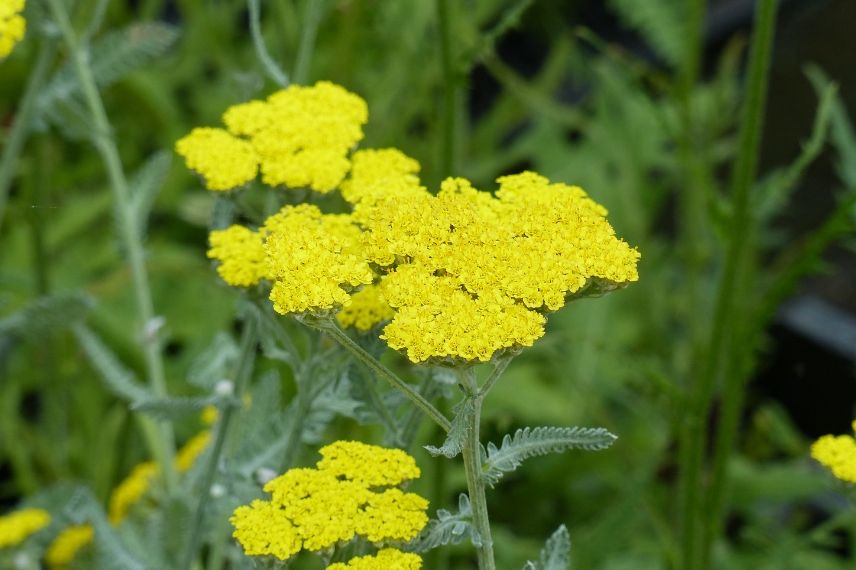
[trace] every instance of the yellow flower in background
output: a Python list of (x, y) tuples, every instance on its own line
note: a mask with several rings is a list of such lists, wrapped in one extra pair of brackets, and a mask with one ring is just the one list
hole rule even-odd
[(0, 517), (0, 548), (3, 548), (19, 544), (32, 535), (49, 525), (51, 521), (51, 517), (49, 513), (43, 509), (33, 508), (27, 508), (16, 511), (4, 516)]
[(360, 232), (348, 215), (323, 214), (316, 206), (303, 204), (299, 206), (287, 206), (267, 220), (263, 229), (267, 233), (264, 245), (268, 264), (268, 271), (274, 283), (270, 295), (275, 310), (281, 314), (300, 313), (327, 313), (350, 303), (349, 292), (357, 287), (372, 283), (374, 276), (362, 252)]
[(180, 474), (189, 471), (197, 459), (210, 443), (211, 439), (211, 433), (205, 429), (186, 442), (176, 453), (175, 462), (176, 468)]
[[(823, 465), (831, 470), (834, 476), (846, 482), (856, 483), (856, 439), (850, 435), (825, 435), (814, 442), (811, 447), (811, 456)], [(853, 421), (853, 428), (856, 432), (856, 421)]]
[(292, 85), (271, 95), (265, 101), (255, 100), (229, 107), (222, 117), (227, 130), (215, 128), (197, 128), (176, 143), (176, 150), (185, 160), (188, 167), (204, 177), (207, 189), (228, 190), (244, 185), (254, 179), (260, 168), (263, 183), (272, 186), (307, 187), (319, 192), (328, 192), (336, 188), (350, 169), (349, 152), (363, 137), (362, 127), (368, 119), (368, 109), (363, 99), (335, 84), (323, 81), (311, 86)]
[(378, 324), (393, 317), (394, 311), (386, 301), (378, 285), (366, 285), (359, 291), (351, 295), (350, 304), (344, 307), (335, 316), (342, 327), (353, 327), (362, 332), (368, 332)]
[(176, 142), (176, 152), (183, 157), (188, 167), (203, 177), (207, 189), (217, 191), (227, 191), (244, 185), (255, 179), (259, 164), (259, 159), (252, 145), (222, 129), (202, 127), (193, 129), (191, 133)]
[(62, 531), (53, 541), (49, 546), (46, 552), (45, 559), (50, 568), (62, 568), (68, 565), (77, 555), (81, 549), (92, 543), (94, 536), (94, 531), (92, 526), (87, 524), (68, 527)]
[(26, 21), (22, 15), (25, 5), (25, 0), (0, 0), (0, 61), (9, 55), (17, 44), (24, 38), (26, 31)]
[(359, 536), (378, 544), (390, 540), (410, 541), (427, 525), (427, 500), (413, 493), (406, 493), (395, 487), (383, 489), (420, 476), (420, 472), (413, 459), (404, 452), (355, 442), (340, 441), (320, 449), (323, 458), (314, 468), (295, 468), (268, 482), (263, 489), (272, 496), (269, 501), (256, 500), (235, 510), (230, 520), (235, 529), (233, 535), (249, 556), (273, 556), (284, 561), (302, 550), (321, 551)]
[(159, 472), (158, 465), (154, 462), (144, 462), (134, 467), (131, 472), (111, 493), (108, 506), (108, 514), (110, 522), (115, 525), (121, 523), (126, 517), (132, 506), (136, 504), (147, 493)]
[(327, 567), (327, 570), (420, 570), (422, 567), (422, 560), (419, 555), (411, 553), (405, 553), (395, 549), (388, 548), (379, 551), (375, 556), (362, 556), (353, 558), (346, 563), (335, 563)]
[(226, 283), (232, 286), (245, 287), (256, 285), (266, 277), (266, 264), (262, 233), (253, 231), (248, 228), (238, 225), (233, 225), (226, 229), (212, 231), (209, 235), (210, 246), (207, 256), (220, 262), (217, 268), (217, 272)]

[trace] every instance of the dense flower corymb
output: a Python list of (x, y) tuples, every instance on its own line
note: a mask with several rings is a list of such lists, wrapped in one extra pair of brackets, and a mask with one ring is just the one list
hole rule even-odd
[(54, 540), (48, 548), (46, 552), (45, 559), (49, 567), (54, 568), (61, 568), (67, 566), (77, 555), (80, 550), (92, 542), (94, 535), (94, 529), (90, 524), (70, 526), (62, 531)]
[(0, 517), (0, 548), (12, 546), (16, 545), (22, 542), (31, 535), (37, 532), (50, 524), (51, 518), (49, 513), (43, 509), (33, 508), (29, 508), (19, 510), (5, 516)]
[(321, 449), (322, 459), (315, 468), (295, 468), (268, 482), (263, 489), (272, 496), (269, 501), (259, 500), (237, 508), (230, 519), (235, 529), (233, 534), (248, 555), (261, 556), (267, 555), (286, 560), (301, 550), (321, 551), (359, 536), (376, 543), (392, 540), (407, 541), (413, 539), (428, 522), (426, 511), (429, 502), (416, 494), (406, 493), (395, 487), (385, 488), (419, 476), (419, 470), (412, 458), (402, 451), (386, 449), (357, 442), (337, 442)]
[[(834, 476), (846, 482), (856, 483), (856, 439), (850, 435), (824, 435), (811, 445), (811, 456), (816, 460), (831, 470)], [(856, 431), (856, 420), (853, 424), (854, 431)]]
[(356, 570), (420, 570), (422, 566), (422, 560), (418, 555), (411, 553), (405, 553), (395, 549), (387, 549), (379, 550), (376, 556), (367, 556), (355, 557), (346, 563), (335, 563), (327, 567), (327, 570), (345, 570), (349, 569)]
[(367, 332), (381, 322), (389, 320), (394, 316), (394, 312), (383, 296), (379, 287), (375, 285), (367, 285), (351, 296), (351, 302), (337, 313), (336, 318), (343, 327), (352, 327), (361, 332)]
[(227, 129), (199, 128), (177, 142), (176, 151), (186, 159), (187, 166), (201, 175), (210, 190), (227, 190), (241, 186), (254, 179), (260, 168), (263, 183), (272, 186), (307, 187), (320, 192), (329, 192), (337, 187), (350, 169), (348, 153), (363, 136), (362, 126), (367, 121), (368, 112), (365, 100), (339, 86), (328, 82), (319, 82), (313, 86), (292, 85), (271, 95), (265, 101), (255, 100), (229, 107), (222, 117)]
[(25, 5), (25, 0), (0, 0), (0, 60), (4, 59), (24, 37), (26, 30), (26, 21), (21, 14)]

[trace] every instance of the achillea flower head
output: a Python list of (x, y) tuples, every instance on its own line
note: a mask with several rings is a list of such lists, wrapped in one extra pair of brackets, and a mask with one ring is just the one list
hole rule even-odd
[(25, 5), (25, 0), (0, 0), (0, 61), (8, 56), (19, 42), (24, 38), (26, 31), (26, 21), (22, 15)]
[(30, 536), (41, 530), (50, 524), (51, 520), (51, 516), (47, 511), (37, 508), (27, 508), (16, 511), (4, 516), (0, 517), (0, 549), (20, 544)]
[[(265, 484), (264, 490), (272, 496), (269, 501), (255, 500), (250, 505), (238, 507), (229, 520), (236, 529), (233, 534), (248, 555), (271, 556), (285, 561), (301, 550), (320, 551), (361, 536), (373, 542), (392, 540), (412, 540), (428, 522), (426, 500), (412, 493), (405, 493), (397, 488), (381, 489), (420, 475), (412, 459), (403, 452), (352, 442), (337, 442), (320, 450), (323, 456), (316, 469), (306, 468), (292, 469)], [(389, 468), (386, 475), (377, 472)]]
[(211, 440), (211, 433), (207, 430), (203, 430), (189, 440), (177, 451), (175, 459), (175, 465), (178, 472), (183, 473), (189, 471), (194, 464), (196, 460), (208, 446)]
[(378, 285), (367, 285), (352, 295), (350, 304), (344, 307), (335, 316), (342, 327), (354, 327), (360, 332), (368, 332), (378, 324), (393, 317), (394, 312), (383, 296)]
[(382, 292), (396, 313), (382, 336), (392, 348), (405, 351), (411, 361), (439, 360), (456, 361), (489, 360), (497, 351), (529, 346), (544, 333), (544, 314), (561, 308), (568, 298), (593, 288), (600, 293), (636, 281), (639, 253), (617, 237), (606, 219), (606, 210), (590, 199), (580, 187), (551, 183), (540, 175), (528, 172), (500, 178), (496, 195), (478, 191), (466, 179), (450, 178), (443, 182), (439, 194), (414, 193), (406, 199), (379, 196), (364, 207), (359, 221), (365, 230), (365, 253), (373, 263), (395, 269), (381, 281)]
[(49, 546), (46, 552), (45, 559), (50, 568), (62, 568), (67, 566), (77, 555), (80, 550), (92, 543), (94, 536), (94, 531), (92, 526), (88, 524), (82, 524), (69, 527), (60, 532)]
[[(856, 483), (856, 439), (850, 435), (825, 435), (814, 442), (811, 447), (811, 456), (831, 471), (835, 477), (849, 483)], [(856, 430), (856, 422), (854, 422), (854, 430)]]
[(422, 568), (422, 560), (420, 556), (416, 554), (402, 552), (396, 549), (387, 548), (379, 551), (375, 556), (368, 555), (353, 558), (346, 563), (335, 563), (327, 567), (327, 570), (419, 570)]
[[(340, 188), (343, 198), (350, 203), (356, 205), (364, 201), (371, 202), (378, 198), (385, 198), (396, 196), (405, 199), (412, 194), (424, 190), (417, 175), (421, 168), (418, 162), (397, 149), (387, 148), (385, 149), (365, 149), (357, 151), (351, 157), (351, 170), (348, 178), (340, 184)], [(360, 209), (355, 208), (355, 213)]]
[(223, 230), (214, 230), (209, 235), (210, 248), (207, 252), (207, 256), (220, 262), (217, 268), (217, 272), (226, 283), (232, 286), (243, 287), (249, 287), (257, 284), (267, 276), (267, 269), (266, 258), (263, 243), (263, 234), (240, 225), (233, 225)]
[(131, 472), (112, 492), (109, 500), (108, 511), (108, 516), (111, 523), (117, 525), (123, 521), (132, 507), (148, 492), (159, 472), (158, 465), (154, 462), (144, 462), (134, 467)]
[(196, 129), (177, 143), (177, 152), (186, 159), (187, 165), (205, 178), (207, 187), (212, 190), (229, 190), (253, 180), (260, 167), (263, 182), (269, 186), (307, 187), (319, 192), (329, 192), (337, 187), (350, 169), (348, 153), (363, 137), (362, 127), (369, 116), (364, 99), (335, 84), (323, 81), (311, 86), (292, 85), (271, 95), (265, 101), (255, 100), (229, 107), (222, 117), (227, 130), (207, 128)]
[(263, 229), (266, 233), (264, 248), (267, 256), (269, 274), (274, 283), (270, 295), (275, 310), (281, 314), (299, 313), (328, 314), (350, 303), (349, 292), (357, 287), (370, 284), (374, 276), (362, 252), (360, 232), (348, 215), (325, 215), (316, 207), (311, 205), (287, 206), (267, 220)]
[(244, 185), (256, 178), (260, 161), (253, 147), (249, 142), (237, 137), (222, 129), (203, 127), (194, 129), (176, 143), (176, 152), (183, 157), (188, 167), (198, 173), (203, 178), (206, 188), (215, 191), (228, 191)]

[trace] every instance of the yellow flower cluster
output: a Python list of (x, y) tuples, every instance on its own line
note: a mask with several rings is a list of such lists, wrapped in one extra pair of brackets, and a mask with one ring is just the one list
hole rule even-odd
[(529, 172), (500, 178), (496, 196), (476, 190), (467, 180), (456, 178), (445, 179), (437, 196), (415, 191), (406, 201), (397, 196), (378, 197), (363, 208), (360, 219), (365, 231), (366, 254), (372, 262), (392, 269), (380, 284), (385, 297), (396, 313), (382, 336), (392, 348), (405, 351), (412, 362), (421, 362), (430, 358), (472, 361), (490, 359), (498, 350), (529, 346), (544, 333), (544, 313), (560, 309), (569, 297), (593, 285), (600, 292), (636, 281), (639, 253), (617, 237), (606, 219), (606, 210), (588, 197), (579, 187), (550, 183), (545, 177)]
[(319, 551), (361, 536), (374, 543), (391, 540), (408, 541), (415, 537), (428, 522), (426, 511), (429, 502), (416, 494), (404, 492), (394, 486), (418, 477), (420, 472), (413, 459), (402, 451), (386, 449), (357, 442), (340, 441), (320, 449), (323, 459), (316, 464), (316, 468), (302, 468), (292, 469), (267, 483), (263, 489), (272, 496), (269, 501), (255, 500), (249, 505), (237, 507), (230, 520), (235, 528), (233, 535), (243, 547), (245, 554), (253, 556), (271, 556), (284, 561), (302, 550)]
[(0, 548), (3, 548), (19, 544), (29, 537), (50, 524), (51, 520), (50, 514), (45, 510), (37, 508), (25, 508), (7, 515), (0, 517)]
[(319, 82), (313, 86), (291, 86), (273, 94), (263, 101), (255, 100), (230, 107), (222, 117), (227, 129), (211, 128), (198, 128), (177, 142), (176, 149), (190, 168), (200, 174), (210, 190), (229, 190), (243, 185), (254, 179), (260, 168), (263, 183), (271, 186), (308, 187), (320, 192), (329, 192), (337, 187), (350, 169), (348, 153), (363, 136), (362, 125), (367, 122), (368, 112), (365, 100), (330, 82)]
[[(811, 456), (816, 460), (831, 470), (834, 476), (846, 482), (856, 483), (856, 439), (850, 435), (824, 435), (811, 445)], [(853, 428), (856, 432), (856, 421), (853, 421)]]
[(379, 551), (376, 556), (366, 556), (356, 557), (350, 560), (347, 564), (343, 563), (335, 563), (327, 567), (327, 570), (420, 570), (422, 566), (422, 560), (420, 556), (412, 553), (405, 553), (395, 549), (386, 548)]
[(362, 332), (368, 332), (378, 324), (393, 318), (394, 312), (386, 301), (379, 286), (373, 285), (367, 285), (351, 296), (350, 304), (345, 305), (335, 316), (342, 327), (353, 327)]
[(25, 0), (0, 0), (0, 60), (4, 59), (24, 37), (26, 30), (26, 21), (21, 14), (25, 6)]
[[(123, 521), (132, 507), (142, 499), (149, 490), (160, 471), (158, 464), (154, 462), (144, 462), (134, 467), (131, 472), (113, 491), (109, 500), (108, 511), (109, 521), (116, 526)], [(204, 430), (192, 438), (176, 453), (175, 464), (177, 470), (181, 473), (188, 471), (202, 452), (206, 449), (210, 442), (210, 432)]]
[(73, 560), (80, 550), (91, 543), (94, 537), (94, 531), (92, 525), (84, 524), (69, 527), (62, 531), (53, 541), (46, 551), (45, 560), (50, 568), (62, 568), (66, 566)]
[(270, 298), (276, 311), (282, 314), (310, 312), (319, 313), (329, 312), (350, 302), (349, 292), (355, 288), (372, 283), (374, 276), (362, 252), (360, 231), (347, 214), (323, 214), (315, 205), (287, 206), (267, 220), (263, 229), (266, 234), (264, 248), (267, 256), (268, 270), (273, 282)]

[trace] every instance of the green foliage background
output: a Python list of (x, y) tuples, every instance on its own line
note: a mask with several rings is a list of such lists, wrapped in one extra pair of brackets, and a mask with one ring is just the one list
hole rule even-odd
[[(682, 92), (689, 3), (672, 0), (608, 2), (608, 9), (643, 41), (653, 57), (644, 59), (576, 25), (572, 3), (471, 0), (452, 3), (454, 146), (449, 148), (442, 106), (449, 78), (443, 67), (434, 2), (326, 1), (307, 80), (329, 79), (365, 97), (371, 114), (363, 147), (396, 146), (419, 160), (430, 188), (450, 173), (467, 177), (487, 191), (500, 174), (531, 167), (551, 179), (580, 185), (606, 207), (617, 233), (642, 251), (641, 282), (602, 299), (581, 300), (551, 317), (547, 336), (517, 358), (486, 403), (484, 436), (491, 442), (526, 425), (603, 425), (621, 438), (605, 453), (574, 452), (529, 460), (489, 496), (499, 567), (515, 569), (536, 558), (544, 540), (562, 522), (570, 529), (573, 568), (653, 570), (674, 567), (681, 547), (676, 529), (677, 448), (700, 347), (707, 339), (733, 215), (724, 177), (738, 153), (737, 132), (745, 84), (746, 37), (739, 35), (724, 45), (703, 80)], [(111, 197), (98, 156), (84, 139), (73, 75), (63, 68), (67, 54), (36, 28), (0, 70), (0, 117), (12, 118), (39, 49), (57, 50), (52, 81), (39, 93), (38, 126), (22, 153), (0, 231), (0, 499), (4, 508), (59, 481), (83, 481), (103, 503), (117, 482), (147, 453), (125, 403), (111, 394), (83, 355), (69, 325), (85, 320), (125, 365), (142, 376), (130, 277), (114, 233)], [(175, 141), (197, 125), (217, 125), (225, 107), (277, 88), (264, 74), (248, 34), (246, 5), (241, 1), (151, 0), (134, 3), (109, 2), (90, 54), (104, 63), (102, 92), (127, 171), (153, 183), (145, 247), (156, 309), (166, 322), (168, 380), (171, 394), (199, 394), (186, 380), (220, 331), (233, 332), (238, 294), (218, 281), (203, 252), (215, 200), (170, 152)], [(795, 162), (763, 174), (752, 190), (749, 264), (737, 288), (742, 306), (760, 303), (763, 310), (739, 313), (748, 342), (729, 353), (744, 375), (751, 376), (769, 318), (802, 276), (814, 270), (827, 244), (853, 237), (856, 137), (840, 96), (822, 70), (812, 67), (806, 75), (818, 94), (816, 122)], [(806, 458), (809, 441), (775, 402), (765, 402), (743, 421), (731, 463), (731, 482), (725, 497), (730, 531), (715, 547), (715, 559), (721, 568), (848, 568), (843, 545), (856, 526), (844, 492)], [(822, 225), (797, 239), (778, 224), (811, 161), (825, 148), (836, 154), (838, 207)], [(288, 71), (294, 67), (308, 3), (282, 0), (263, 4), (263, 30), (270, 54)], [(464, 483), (457, 469), (446, 470), (417, 447), (417, 459), (427, 472), (420, 484), (438, 508), (452, 508)], [(523, 71), (505, 59), (516, 47), (496, 50), (506, 33), (519, 33), (540, 33), (545, 57)], [(379, 438), (380, 430), (339, 418), (325, 437)], [(684, 191), (701, 194), (701, 227), (685, 228)], [(87, 30), (101, 2), (74, 2), (76, 29)], [(456, 548), (439, 567), (468, 568), (468, 546)], [(195, 433), (196, 422), (191, 415), (176, 423), (180, 441)], [(424, 428), (417, 442), (439, 444), (440, 434)], [(42, 18), (37, 1), (29, 1), (30, 22)], [(280, 390), (293, 394), (291, 378), (284, 372)], [(692, 115), (692, 132), (686, 135), (682, 112)], [(303, 460), (314, 461), (314, 448), (306, 447)], [(490, 95), (471, 99), (486, 84)]]

